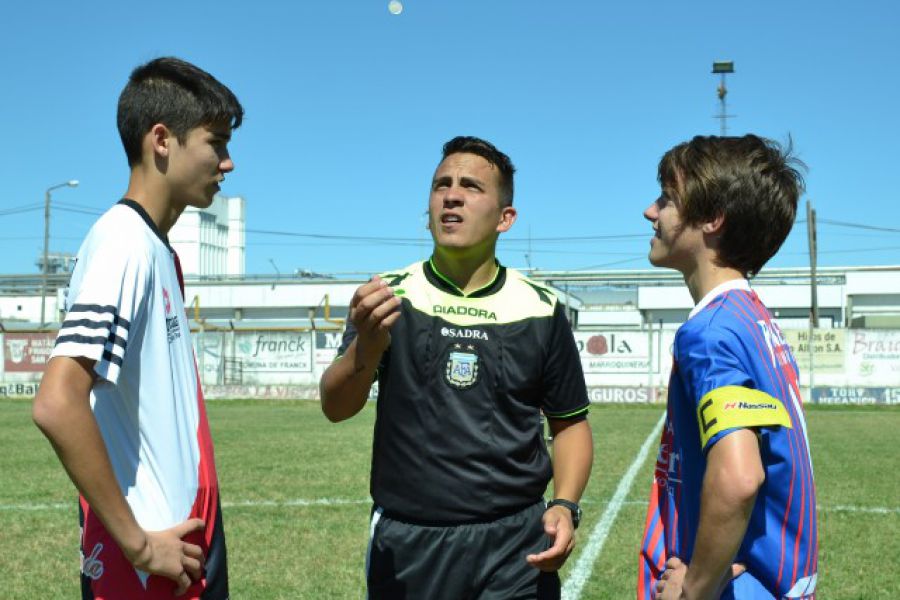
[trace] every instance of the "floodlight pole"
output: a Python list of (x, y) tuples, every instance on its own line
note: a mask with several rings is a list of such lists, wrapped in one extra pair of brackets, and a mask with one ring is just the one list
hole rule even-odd
[(48, 285), (49, 267), (49, 234), (50, 214), (51, 192), (56, 189), (64, 187), (77, 187), (79, 183), (77, 180), (69, 180), (69, 181), (51, 186), (45, 192), (44, 229), (43, 252), (42, 275), (41, 310), (40, 321), (40, 326), (43, 327), (46, 323), (45, 318), (46, 294)]
[(734, 73), (734, 65), (733, 61), (714, 61), (713, 66), (712, 73), (721, 75), (720, 85), (717, 89), (717, 95), (720, 101), (720, 114), (715, 117), (719, 119), (721, 124), (720, 132), (723, 137), (727, 135), (727, 119), (735, 115), (727, 115), (727, 107), (726, 98), (727, 94), (726, 79), (726, 74), (730, 73)]

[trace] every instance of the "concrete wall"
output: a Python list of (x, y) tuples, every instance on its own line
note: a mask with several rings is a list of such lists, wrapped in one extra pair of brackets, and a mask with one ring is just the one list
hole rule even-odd
[[(192, 336), (202, 381), (211, 398), (256, 395), (264, 397), (313, 397), (321, 374), (335, 358), (342, 336), (340, 331), (261, 331), (195, 331)], [(816, 387), (831, 390), (819, 393), (824, 401), (872, 397), (894, 398), (892, 389), (900, 389), (900, 330), (819, 329), (814, 332), (811, 370), (808, 332), (804, 330), (784, 330), (785, 335), (799, 365), (801, 386), (808, 387), (813, 378)], [(653, 401), (667, 385), (672, 365), (671, 347), (674, 339), (674, 329), (637, 330), (608, 329), (604, 330), (576, 330), (574, 334), (591, 397), (598, 401)], [(0, 396), (19, 388), (19, 395), (30, 395), (40, 378), (55, 337), (54, 333), (7, 332), (0, 335), (4, 358), (0, 366)], [(852, 396), (836, 390), (856, 389)], [(877, 389), (881, 391), (864, 393), (858, 390)]]

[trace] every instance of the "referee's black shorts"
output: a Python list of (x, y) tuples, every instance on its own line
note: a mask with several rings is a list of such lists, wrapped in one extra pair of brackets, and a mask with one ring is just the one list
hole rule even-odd
[(490, 522), (447, 526), (429, 526), (412, 524), (390, 518), (376, 507), (373, 513), (369, 549), (366, 563), (368, 596), (372, 600), (526, 600), (556, 600), (560, 598), (560, 581), (557, 573), (544, 573), (526, 563), (526, 555), (538, 553), (550, 547), (550, 541), (544, 533), (542, 521), (546, 503), (541, 501), (519, 512)]

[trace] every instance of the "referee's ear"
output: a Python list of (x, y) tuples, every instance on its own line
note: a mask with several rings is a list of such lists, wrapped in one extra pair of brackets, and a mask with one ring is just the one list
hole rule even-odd
[(496, 230), (499, 233), (504, 233), (509, 230), (517, 219), (517, 212), (515, 208), (511, 206), (506, 206), (501, 209), (500, 218)]

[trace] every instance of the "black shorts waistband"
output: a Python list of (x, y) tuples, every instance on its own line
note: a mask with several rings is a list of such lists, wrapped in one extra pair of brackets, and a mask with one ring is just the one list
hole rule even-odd
[(498, 520), (512, 516), (538, 505), (545, 505), (545, 499), (541, 499), (521, 505), (505, 508), (493, 515), (463, 520), (444, 520), (424, 519), (419, 516), (413, 516), (373, 504), (370, 515), (373, 515), (376, 510), (380, 509), (383, 516), (392, 520), (412, 525), (427, 527), (451, 527), (465, 525), (474, 525), (494, 522)]

